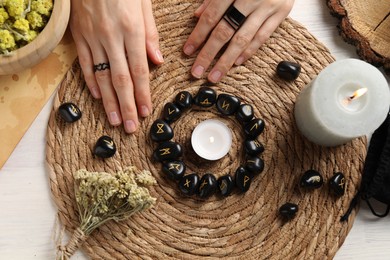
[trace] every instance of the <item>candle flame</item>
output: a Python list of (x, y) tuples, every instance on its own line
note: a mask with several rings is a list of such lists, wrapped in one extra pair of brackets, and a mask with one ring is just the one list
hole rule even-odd
[(350, 96), (348, 97), (344, 100), (345, 105), (347, 105), (354, 100), (355, 100), (360, 97), (364, 95), (368, 90), (367, 88), (361, 88), (357, 90)]
[(214, 143), (214, 139), (215, 140), (213, 136), (212, 135), (209, 139), (210, 143)]

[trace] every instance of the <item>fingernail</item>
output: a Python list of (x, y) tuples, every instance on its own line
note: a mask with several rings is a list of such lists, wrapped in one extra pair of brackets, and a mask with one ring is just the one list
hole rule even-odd
[(222, 73), (218, 70), (216, 70), (212, 72), (210, 76), (210, 80), (213, 82), (218, 82), (220, 79), (222, 75)]
[(192, 45), (187, 45), (184, 49), (184, 53), (187, 55), (191, 55), (194, 51), (194, 46)]
[(144, 117), (145, 117), (149, 116), (150, 112), (148, 108), (148, 107), (143, 105), (142, 107), (141, 105), (141, 109), (140, 113), (141, 111), (141, 116)]
[(109, 120), (112, 125), (118, 125), (120, 124), (120, 120), (118, 114), (115, 112), (110, 112), (109, 115)]
[(198, 78), (202, 77), (202, 76), (204, 72), (204, 67), (199, 65), (197, 65), (193, 70), (192, 72), (193, 76)]
[(136, 130), (136, 126), (133, 120), (128, 120), (126, 121), (125, 122), (125, 128), (126, 132), (131, 133), (135, 132)]
[(241, 65), (244, 61), (244, 57), (243, 56), (239, 56), (236, 61), (235, 64), (236, 65)]
[(97, 87), (92, 87), (91, 89), (91, 93), (94, 98), (100, 98), (100, 95), (98, 90)]
[(164, 61), (162, 54), (160, 50), (156, 50), (156, 55), (159, 62), (163, 63)]

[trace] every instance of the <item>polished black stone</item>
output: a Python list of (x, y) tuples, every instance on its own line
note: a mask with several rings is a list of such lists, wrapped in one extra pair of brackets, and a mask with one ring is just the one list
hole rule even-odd
[(214, 105), (216, 101), (217, 96), (215, 90), (211, 89), (213, 88), (205, 87), (201, 87), (196, 95), (194, 99), (194, 103), (199, 106), (204, 107), (210, 107)]
[(175, 142), (170, 141), (166, 141), (159, 144), (157, 148), (155, 150), (153, 154), (153, 158), (158, 161), (168, 161), (175, 160), (182, 156), (182, 149), (181, 145)]
[(265, 122), (261, 119), (255, 118), (248, 123), (246, 124), (244, 129), (245, 133), (250, 139), (254, 139), (258, 137), (263, 131), (265, 126)]
[(194, 173), (183, 176), (178, 185), (181, 192), (187, 195), (193, 195), (197, 190), (199, 186), (200, 180), (199, 176), (195, 173)]
[(221, 195), (224, 196), (229, 196), (233, 190), (234, 184), (233, 178), (229, 175), (223, 175), (225, 176), (221, 176), (218, 180), (218, 184), (217, 184)]
[(315, 189), (320, 188), (323, 184), (323, 178), (318, 171), (314, 170), (307, 170), (302, 176), (300, 181), (300, 185), (303, 187), (311, 188)]
[(244, 147), (245, 151), (248, 155), (252, 155), (254, 156), (258, 155), (264, 151), (264, 147), (261, 142), (255, 139), (255, 140), (250, 139), (246, 139), (244, 142)]
[(193, 102), (193, 99), (191, 94), (187, 91), (182, 91), (178, 93), (175, 98), (175, 103), (179, 108), (184, 110), (185, 109), (190, 108)]
[(166, 122), (170, 123), (176, 121), (181, 115), (181, 110), (176, 105), (171, 102), (169, 102), (164, 105), (163, 114), (163, 118)]
[(345, 181), (345, 177), (342, 172), (338, 172), (334, 174), (329, 181), (329, 186), (332, 191), (337, 195), (340, 196), (344, 195), (345, 191), (345, 185), (346, 185)]
[(71, 103), (67, 102), (69, 103), (64, 103), (59, 106), (58, 111), (59, 114), (66, 122), (71, 123), (76, 121), (80, 119), (82, 115), (81, 111), (80, 110), (75, 104)]
[(236, 113), (236, 117), (240, 122), (244, 124), (252, 120), (254, 115), (253, 107), (251, 105), (247, 104), (241, 104), (237, 110)]
[(176, 160), (174, 161), (168, 161), (163, 163), (162, 167), (162, 171), (170, 178), (176, 180), (180, 180), (184, 175), (186, 168), (185, 164), (181, 161), (180, 160)]
[(236, 186), (240, 191), (245, 192), (250, 188), (250, 186), (252, 178), (252, 174), (243, 167), (241, 166), (236, 170), (235, 175), (235, 182)]
[(219, 94), (217, 98), (216, 105), (217, 108), (220, 113), (224, 115), (232, 115), (236, 112), (240, 105), (240, 100), (235, 96), (234, 96), (227, 94)]
[(287, 219), (291, 219), (295, 217), (295, 216), (298, 211), (298, 205), (297, 205), (293, 203), (284, 203), (279, 209), (279, 214), (283, 217)]
[(262, 172), (264, 168), (264, 161), (260, 158), (256, 156), (247, 156), (245, 163), (245, 167), (250, 173), (254, 174), (258, 174)]
[(197, 194), (202, 198), (206, 198), (213, 194), (215, 191), (217, 187), (217, 181), (214, 175), (209, 173), (208, 173), (204, 175), (203, 175), (199, 183), (198, 191)]
[(107, 158), (111, 157), (115, 154), (116, 150), (116, 146), (114, 142), (111, 137), (107, 136), (101, 136), (97, 141), (94, 147), (93, 152), (96, 156), (103, 158)]
[(150, 136), (153, 141), (160, 142), (167, 141), (173, 138), (174, 134), (174, 133), (172, 129), (168, 123), (163, 120), (159, 119), (157, 119), (152, 125), (150, 131)]
[(276, 70), (277, 74), (277, 75), (286, 80), (294, 80), (299, 76), (301, 69), (301, 65), (293, 62), (285, 61), (281, 61), (277, 66)]

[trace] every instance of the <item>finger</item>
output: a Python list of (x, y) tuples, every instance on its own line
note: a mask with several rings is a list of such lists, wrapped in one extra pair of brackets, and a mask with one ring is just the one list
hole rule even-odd
[(163, 56), (160, 50), (159, 45), (159, 36), (153, 15), (152, 10), (152, 5), (150, 0), (145, 0), (147, 1), (142, 1), (142, 5), (144, 16), (145, 29), (146, 35), (146, 47), (147, 53), (152, 62), (156, 64), (162, 64), (164, 61)]
[(239, 56), (236, 60), (234, 64), (236, 65), (240, 65), (246, 61), (253, 55), (254, 55), (261, 46), (269, 39), (272, 34), (284, 19), (287, 15), (283, 13), (279, 13), (274, 16), (272, 16), (265, 21), (255, 35), (255, 36), (249, 45)]
[(145, 43), (145, 33), (143, 24), (139, 25), (139, 24), (132, 29), (131, 34), (129, 33), (125, 35), (125, 41), (126, 49), (128, 56), (128, 62), (130, 70), (130, 74), (133, 81), (134, 87), (134, 91), (136, 103), (139, 114), (143, 117), (149, 116), (152, 110), (152, 106), (150, 94), (149, 81), (149, 71), (146, 52)]
[(200, 46), (204, 42), (211, 31), (217, 24), (219, 22), (225, 11), (234, 0), (220, 1), (214, 0), (209, 3), (204, 11), (200, 17), (198, 22), (183, 47), (183, 50), (186, 55), (192, 55)]
[[(109, 121), (111, 125), (116, 126), (121, 124), (122, 120), (118, 103), (117, 96), (114, 89), (112, 85), (111, 76), (111, 68), (103, 67), (99, 70), (95, 70), (95, 77), (99, 87), (102, 96), (103, 102), (104, 107)], [(95, 42), (92, 44), (90, 44), (93, 56), (94, 64), (102, 64), (104, 63), (109, 64), (109, 61), (105, 52), (103, 46)]]
[(197, 57), (192, 67), (191, 72), (193, 76), (197, 78), (201, 78), (204, 72), (209, 66), (217, 54), (221, 49), (231, 38), (234, 35), (235, 31), (226, 21), (222, 19), (215, 28), (212, 32), (209, 38), (206, 43), (202, 48)]
[(208, 5), (211, 1), (212, 0), (204, 0), (202, 4), (198, 7), (194, 13), (195, 17), (198, 17), (198, 19), (207, 7)]
[(84, 38), (77, 32), (73, 30), (72, 29), (72, 34), (76, 47), (78, 55), (80, 65), (84, 75), (84, 78), (89, 89), (91, 93), (94, 98), (99, 99), (101, 98), (101, 95), (98, 84), (96, 80), (95, 75), (93, 69), (93, 61), (91, 51), (89, 48), (89, 46)]

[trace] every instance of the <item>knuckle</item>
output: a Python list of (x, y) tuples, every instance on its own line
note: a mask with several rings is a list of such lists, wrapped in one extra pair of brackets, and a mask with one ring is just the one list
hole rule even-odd
[(113, 75), (112, 80), (113, 85), (115, 89), (122, 89), (129, 86), (130, 84), (130, 77), (129, 75), (121, 74), (115, 74), (117, 75)]
[(212, 53), (207, 50), (203, 49), (201, 50), (203, 51), (199, 52), (198, 57), (201, 61), (209, 61), (213, 60), (214, 56)]
[(106, 81), (106, 80), (110, 79), (111, 75), (109, 70), (103, 70), (101, 71), (97, 71), (95, 74), (96, 80), (100, 82), (102, 81)]
[(217, 23), (219, 21), (218, 17), (218, 13), (216, 9), (211, 8), (206, 10), (205, 11), (201, 16), (202, 22), (204, 22), (206, 25), (214, 27)]
[(213, 32), (214, 37), (218, 40), (222, 42), (226, 42), (230, 40), (230, 39), (233, 35), (234, 31), (228, 26), (221, 24), (219, 24), (215, 29)]
[(136, 114), (136, 107), (134, 103), (135, 102), (126, 102), (121, 104), (121, 111), (124, 117), (127, 118), (134, 117)]
[(237, 45), (238, 47), (243, 48), (247, 47), (251, 41), (251, 39), (248, 35), (237, 33), (233, 38), (232, 40), (233, 44)]
[(146, 65), (142, 64), (133, 64), (135, 65), (131, 65), (131, 72), (133, 77), (146, 77), (148, 73), (148, 67)]

